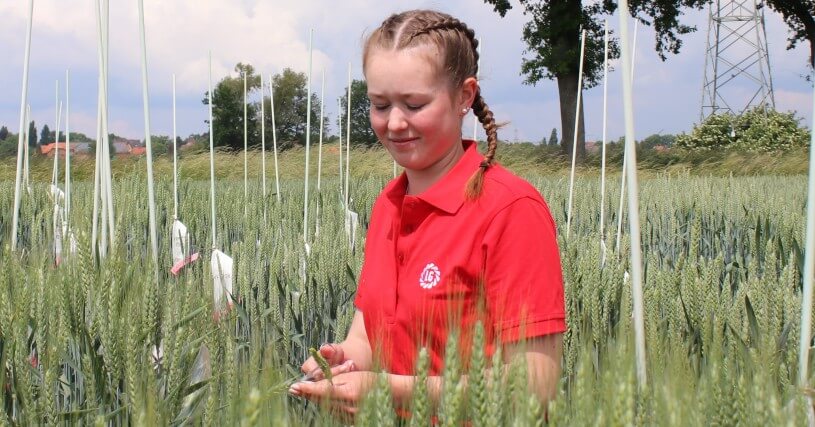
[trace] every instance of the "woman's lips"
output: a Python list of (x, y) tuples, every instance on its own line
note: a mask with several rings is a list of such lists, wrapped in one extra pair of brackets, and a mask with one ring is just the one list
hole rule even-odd
[(418, 139), (419, 138), (391, 138), (390, 141), (396, 144), (403, 144), (407, 143), (412, 142)]

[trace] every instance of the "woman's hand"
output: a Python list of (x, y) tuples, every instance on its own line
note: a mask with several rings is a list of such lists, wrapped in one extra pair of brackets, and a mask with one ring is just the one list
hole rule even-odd
[[(356, 368), (354, 361), (346, 358), (342, 346), (338, 344), (331, 343), (322, 345), (318, 351), (328, 363), (331, 368), (332, 377), (347, 372), (354, 371)], [(313, 357), (309, 357), (301, 366), (301, 370), (306, 376), (310, 376), (309, 380), (314, 381), (319, 381), (324, 379), (324, 375), (316, 361)]]
[(374, 388), (377, 377), (376, 373), (368, 371), (355, 371), (337, 374), (331, 382), (324, 380), (313, 382), (299, 382), (291, 386), (289, 393), (296, 396), (301, 396), (318, 403), (325, 402), (330, 410), (341, 420), (353, 422), (354, 417), (359, 411), (362, 400), (369, 391)]

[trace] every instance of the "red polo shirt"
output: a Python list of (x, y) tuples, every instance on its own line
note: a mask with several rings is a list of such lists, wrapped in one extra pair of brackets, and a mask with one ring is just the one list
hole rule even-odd
[(481, 318), (486, 331), (488, 356), (492, 353), (494, 341), (507, 342), (566, 331), (562, 274), (554, 222), (545, 201), (532, 185), (498, 165), (487, 168), (482, 195), (475, 201), (464, 200), (465, 185), (484, 159), (472, 141), (464, 141), (465, 154), (447, 174), (424, 193), (415, 196), (405, 195), (407, 180), (405, 174), (390, 182), (375, 201), (365, 245), (365, 257), (354, 305), (363, 313), (368, 338), (382, 368), (394, 374), (413, 374), (419, 347), (428, 347), (431, 375), (442, 373), (446, 340), (451, 329), (461, 330), (461, 352), (469, 353), (469, 336), (477, 319)]

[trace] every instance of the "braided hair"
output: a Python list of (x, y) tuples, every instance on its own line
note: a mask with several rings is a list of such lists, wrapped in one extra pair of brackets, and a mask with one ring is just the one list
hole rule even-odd
[[(451, 87), (460, 87), (467, 78), (478, 76), (478, 41), (473, 30), (465, 24), (449, 15), (431, 10), (412, 10), (389, 16), (365, 41), (363, 53), (363, 71), (370, 51), (375, 48), (379, 49), (398, 50), (420, 45), (428, 44), (436, 46), (441, 54), (440, 69), (450, 81)], [(465, 190), (465, 196), (472, 201), (482, 194), (484, 173), (493, 164), (498, 140), (497, 132), (498, 126), (491, 111), (482, 96), (479, 88), (476, 92), (471, 108), (486, 132), (488, 147), (479, 168), (470, 179)]]

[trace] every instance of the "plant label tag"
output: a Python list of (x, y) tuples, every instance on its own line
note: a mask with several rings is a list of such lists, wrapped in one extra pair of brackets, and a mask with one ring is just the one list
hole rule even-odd
[(355, 242), (356, 233), (358, 226), (358, 214), (355, 212), (350, 210), (346, 210), (345, 221), (345, 231), (350, 242), (350, 247), (355, 247)]
[(233, 259), (219, 250), (214, 250), (212, 254), (211, 266), (214, 288), (214, 308), (217, 313), (225, 309), (225, 301), (231, 307), (233, 303), (232, 299), (233, 289)]
[(187, 257), (180, 261), (174, 264), (171, 269), (171, 273), (175, 276), (177, 276), (181, 270), (188, 265), (195, 261), (199, 259), (199, 253), (196, 252)]
[(176, 265), (184, 260), (188, 250), (190, 237), (186, 226), (178, 220), (174, 220), (172, 226), (172, 252), (173, 264)]

